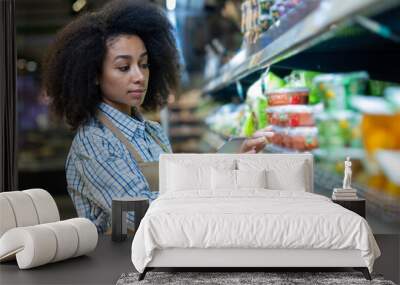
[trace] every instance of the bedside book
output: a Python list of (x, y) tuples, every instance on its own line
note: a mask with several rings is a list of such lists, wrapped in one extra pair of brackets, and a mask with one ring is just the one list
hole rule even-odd
[(338, 188), (334, 188), (334, 193), (357, 193), (357, 190), (355, 189), (346, 189)]
[(332, 194), (332, 199), (337, 200), (356, 200), (358, 199), (357, 194), (357, 190), (355, 189), (350, 189), (334, 188), (334, 190)]
[(335, 200), (345, 200), (347, 201), (358, 200), (358, 197), (356, 195), (352, 196), (342, 196), (332, 195), (332, 199)]

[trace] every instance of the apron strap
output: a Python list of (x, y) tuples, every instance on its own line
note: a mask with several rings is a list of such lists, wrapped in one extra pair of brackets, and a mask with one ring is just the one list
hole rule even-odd
[[(145, 125), (145, 130), (161, 148), (165, 153), (170, 153), (170, 151), (168, 147), (164, 144), (161, 141), (158, 136), (153, 133), (153, 131), (146, 127), (146, 123)], [(137, 117), (143, 119), (143, 116), (138, 111), (136, 107), (131, 107), (132, 115)]]
[(112, 133), (126, 146), (128, 150), (138, 163), (143, 163), (144, 161), (136, 150), (128, 140), (122, 133), (106, 116), (103, 112), (99, 111), (97, 114), (97, 117), (101, 123), (102, 123), (108, 128), (109, 128)]
[(146, 129), (149, 134), (153, 139), (162, 149), (165, 153), (169, 153), (170, 152), (169, 150), (160, 140), (152, 131), (146, 128)]

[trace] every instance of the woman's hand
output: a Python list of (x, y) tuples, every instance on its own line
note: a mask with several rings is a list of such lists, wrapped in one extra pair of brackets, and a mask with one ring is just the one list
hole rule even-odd
[(269, 126), (254, 133), (253, 137), (246, 139), (243, 143), (239, 151), (239, 153), (257, 153), (264, 149), (266, 144), (269, 142), (269, 138), (270, 138), (275, 134), (271, 131), (271, 127)]

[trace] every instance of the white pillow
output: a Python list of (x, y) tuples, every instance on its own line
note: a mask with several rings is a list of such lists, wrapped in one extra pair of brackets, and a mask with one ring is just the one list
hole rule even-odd
[(169, 163), (168, 168), (167, 189), (172, 192), (179, 191), (195, 190), (204, 189), (211, 189), (211, 180), (210, 167), (204, 167), (192, 165), (179, 164), (175, 163)]
[(214, 190), (236, 190), (236, 170), (224, 169), (220, 169), (212, 168), (211, 171), (211, 178), (212, 184), (211, 188)]
[(310, 187), (307, 177), (310, 170), (306, 161), (303, 160), (281, 159), (268, 160), (255, 158), (251, 160), (239, 159), (238, 162), (238, 169), (241, 170), (256, 171), (262, 169), (267, 169), (267, 188), (274, 190), (305, 191)]
[(267, 174), (268, 188), (276, 190), (280, 190), (299, 191), (306, 192), (306, 184), (307, 186), (305, 171), (303, 163), (302, 165), (294, 168), (290, 170), (290, 172), (275, 170), (277, 169), (268, 170)]
[(258, 170), (260, 171), (254, 170), (236, 170), (236, 175), (237, 187), (238, 189), (243, 188), (267, 188), (268, 184), (267, 183), (267, 172), (264, 168), (264, 170)]

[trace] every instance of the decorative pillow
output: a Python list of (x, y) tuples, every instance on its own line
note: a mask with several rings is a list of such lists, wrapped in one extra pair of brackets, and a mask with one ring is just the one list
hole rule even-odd
[(212, 187), (210, 182), (211, 178), (210, 171), (210, 167), (205, 167), (190, 165), (181, 164), (173, 163), (168, 164), (168, 172), (167, 187), (168, 191), (184, 191), (188, 190), (209, 189)]
[(211, 188), (214, 190), (236, 190), (236, 170), (224, 169), (220, 169), (212, 168), (211, 171), (211, 179), (212, 183)]
[(268, 184), (267, 183), (267, 170), (263, 169), (265, 170), (258, 170), (260, 171), (254, 170), (255, 171), (249, 170), (236, 170), (236, 175), (237, 187), (238, 189), (243, 188), (267, 188)]

